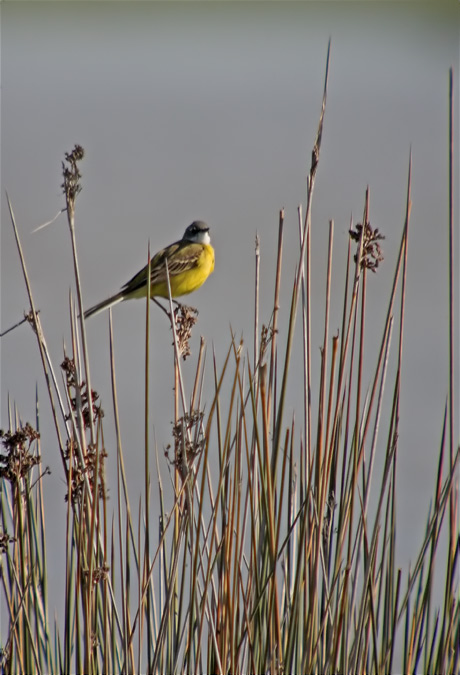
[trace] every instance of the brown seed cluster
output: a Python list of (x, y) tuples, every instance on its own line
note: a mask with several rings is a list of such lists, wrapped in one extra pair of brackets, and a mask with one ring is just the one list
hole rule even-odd
[(10, 431), (4, 432), (0, 430), (0, 437), (4, 450), (0, 450), (0, 477), (5, 479), (13, 483), (25, 477), (31, 470), (35, 466), (41, 462), (41, 457), (32, 451), (32, 446), (33, 442), (39, 439), (40, 435), (28, 422), (24, 426), (19, 428), (13, 432)]
[(61, 186), (66, 197), (66, 201), (68, 205), (74, 205), (76, 197), (82, 189), (80, 183), (81, 175), (77, 163), (82, 160), (84, 156), (84, 151), (82, 147), (77, 144), (71, 153), (65, 153), (65, 162), (62, 163), (62, 169), (64, 181)]
[(179, 352), (184, 360), (191, 354), (190, 346), (189, 342), (191, 337), (193, 327), (197, 322), (198, 310), (192, 307), (178, 303), (174, 310), (174, 316)]
[[(89, 443), (86, 447), (86, 451), (83, 461), (83, 467), (76, 449), (77, 440), (71, 439), (67, 441), (65, 457), (68, 462), (73, 461), (69, 469), (72, 477), (71, 484), (72, 504), (79, 503), (82, 498), (86, 474), (93, 493), (97, 483), (98, 498), (102, 500), (106, 498), (106, 489), (104, 463), (107, 453), (103, 447), (99, 451), (99, 463), (97, 447)], [(88, 392), (85, 381), (77, 383), (77, 375), (74, 361), (67, 356), (61, 365), (65, 375), (68, 394), (71, 407), (71, 412), (65, 417), (69, 421), (79, 410), (85, 429), (90, 427), (90, 409)], [(92, 408), (93, 418), (96, 422), (104, 416), (102, 408), (96, 403), (99, 397), (96, 391), (92, 390)], [(70, 495), (66, 495), (66, 502)]]
[(200, 454), (203, 450), (205, 443), (205, 436), (203, 426), (204, 411), (193, 411), (180, 418), (173, 426), (172, 432), (174, 440), (174, 459), (172, 463), (179, 471), (184, 481), (188, 474), (188, 470), (190, 465)]
[(0, 554), (6, 553), (8, 548), (8, 544), (16, 542), (16, 538), (12, 537), (5, 531), (0, 531)]
[(272, 341), (275, 335), (279, 331), (275, 331), (272, 324), (273, 318), (273, 314), (268, 327), (264, 323), (261, 330), (260, 349), (260, 362), (262, 362), (268, 347)]
[[(100, 567), (94, 568), (92, 572), (92, 583), (93, 587), (102, 581), (107, 581), (110, 569), (105, 563)], [(86, 581), (89, 576), (89, 571), (84, 569), (84, 574)]]
[[(77, 384), (76, 373), (76, 369), (74, 361), (66, 356), (62, 363), (61, 367), (65, 374), (69, 397), (72, 409), (75, 413), (78, 404), (80, 406), (83, 419), (86, 428), (90, 427), (89, 402), (89, 398), (85, 381)], [(104, 418), (104, 412), (101, 406), (96, 404), (99, 399), (98, 391), (92, 390), (91, 393), (92, 402), (93, 418), (96, 422), (100, 418)], [(70, 419), (70, 413), (65, 419)]]
[[(368, 269), (375, 273), (379, 265), (384, 259), (381, 247), (379, 241), (386, 238), (379, 232), (378, 228), (373, 229), (368, 221), (366, 222), (363, 230), (363, 225), (359, 222), (354, 229), (349, 230), (350, 237), (359, 244), (362, 235), (363, 238), (362, 253), (360, 263), (361, 268)], [(358, 252), (354, 257), (354, 261), (357, 262)]]

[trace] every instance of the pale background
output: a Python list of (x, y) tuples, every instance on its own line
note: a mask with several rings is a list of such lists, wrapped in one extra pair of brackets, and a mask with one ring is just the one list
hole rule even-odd
[[(305, 182), (320, 109), (328, 38), (332, 39), (328, 103), (313, 211), (313, 342), (316, 358), (312, 380), (317, 376), (322, 330), (328, 220), (335, 220), (332, 333), (340, 327), (344, 261), (350, 216), (361, 219), (366, 185), (370, 185), (370, 221), (384, 233), (385, 261), (377, 276), (369, 275), (369, 300), (375, 320), (367, 324), (367, 345), (380, 337), (404, 219), (409, 153), (413, 152), (413, 182), (399, 454), (398, 562), (406, 570), (421, 541), (433, 488), (448, 383), (447, 354), (447, 173), (448, 67), (454, 66), (455, 99), (458, 103), (458, 12), (456, 3), (299, 2), (295, 3), (80, 3), (2, 2), (1, 331), (18, 321), (28, 304), (4, 197), (5, 188), (13, 202), (36, 302), (56, 369), (62, 360), (62, 342), (69, 344), (68, 295), (73, 283), (68, 227), (64, 218), (34, 235), (31, 231), (62, 208), (60, 161), (76, 142), (84, 146), (83, 189), (77, 203), (77, 239), (86, 307), (113, 293), (145, 263), (149, 238), (153, 252), (179, 237), (194, 218), (208, 221), (216, 253), (216, 272), (190, 302), (201, 310), (192, 345), (194, 357), (202, 334), (221, 366), (230, 340), (230, 325), (252, 354), (254, 240), (257, 231), (261, 239), (261, 323), (270, 320), (279, 208), (286, 207), (286, 230), (280, 340), (282, 346), (297, 248), (297, 205), (305, 202)], [(54, 471), (46, 480), (48, 533), (54, 531), (56, 570), (63, 556), (64, 484), (34, 334), (25, 324), (1, 340), (1, 425), (7, 427), (8, 396), (16, 403), (23, 421), (35, 421), (35, 383), (41, 400), (43, 463)], [(134, 302), (116, 306), (113, 313), (121, 425), (133, 504), (143, 490), (144, 304)], [(171, 440), (171, 336), (164, 317), (152, 308), (151, 416), (164, 474), (167, 468), (161, 451)], [(100, 393), (104, 407), (109, 479), (115, 508), (114, 453), (106, 313), (88, 322), (93, 387)], [(296, 368), (292, 368), (289, 410), (296, 410)], [(376, 357), (366, 362), (365, 386), (371, 381)], [(193, 356), (183, 367), (188, 383), (196, 365)], [(55, 578), (58, 613), (62, 590)]]

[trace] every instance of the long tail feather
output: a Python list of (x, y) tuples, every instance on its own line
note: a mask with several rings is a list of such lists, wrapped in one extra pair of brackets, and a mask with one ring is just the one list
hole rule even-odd
[(97, 314), (110, 307), (124, 300), (125, 296), (124, 292), (120, 291), (120, 292), (101, 302), (95, 305), (86, 311), (84, 313), (84, 318), (86, 319), (93, 315)]

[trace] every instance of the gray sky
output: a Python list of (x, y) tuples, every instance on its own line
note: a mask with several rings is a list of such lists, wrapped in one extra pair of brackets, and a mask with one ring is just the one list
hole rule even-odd
[[(370, 221), (385, 234), (385, 261), (378, 276), (369, 278), (369, 300), (375, 321), (369, 322), (366, 340), (379, 339), (404, 220), (409, 152), (413, 152), (413, 182), (399, 461), (399, 528), (401, 560), (412, 559), (423, 534), (434, 477), (447, 389), (447, 100), (449, 67), (454, 66), (458, 102), (458, 16), (456, 3), (153, 3), (79, 3), (3, 2), (2, 7), (2, 119), (1, 330), (18, 321), (28, 304), (4, 197), (5, 188), (12, 199), (37, 304), (56, 369), (62, 358), (62, 340), (69, 344), (68, 293), (73, 286), (69, 237), (64, 218), (34, 235), (30, 232), (63, 207), (60, 172), (62, 156), (78, 142), (84, 147), (83, 190), (77, 202), (77, 239), (86, 307), (117, 291), (146, 261), (148, 239), (153, 252), (179, 237), (194, 218), (209, 222), (216, 253), (216, 271), (191, 302), (201, 310), (193, 344), (196, 356), (200, 333), (222, 362), (230, 340), (229, 326), (251, 346), (253, 315), (252, 283), (255, 233), (261, 236), (262, 323), (270, 319), (279, 208), (286, 207), (286, 223), (282, 317), (289, 313), (288, 297), (297, 253), (297, 205), (305, 202), (305, 182), (320, 109), (328, 38), (332, 39), (329, 92), (312, 220), (313, 341), (318, 359), (322, 333), (328, 221), (335, 220), (332, 333), (340, 327), (344, 263), (350, 214), (361, 220), (366, 185), (370, 185)], [(125, 453), (129, 453), (131, 498), (137, 500), (143, 458), (143, 375), (144, 305), (132, 301), (114, 308), (116, 362)], [(7, 426), (7, 394), (15, 401), (24, 420), (34, 420), (35, 381), (39, 388), (43, 421), (49, 413), (34, 335), (25, 325), (1, 340), (1, 426)], [(170, 442), (171, 378), (170, 332), (164, 318), (151, 312), (156, 357), (152, 359), (152, 419), (160, 449)], [(112, 422), (106, 313), (88, 322), (93, 386), (100, 394), (106, 414), (106, 434), (114, 472), (115, 452), (109, 430)], [(62, 528), (65, 487), (52, 429), (45, 421), (42, 431), (43, 462), (54, 468), (47, 480), (51, 523)], [(296, 377), (293, 370), (290, 410), (296, 409)], [(374, 358), (367, 363), (366, 386), (374, 373)], [(185, 375), (193, 376), (194, 358), (185, 364)]]

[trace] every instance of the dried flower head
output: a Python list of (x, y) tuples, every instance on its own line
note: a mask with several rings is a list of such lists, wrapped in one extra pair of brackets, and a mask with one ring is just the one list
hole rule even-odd
[(81, 174), (78, 167), (78, 162), (82, 160), (84, 156), (84, 151), (82, 147), (77, 144), (71, 153), (65, 153), (65, 162), (62, 162), (62, 169), (64, 181), (61, 186), (66, 198), (67, 205), (73, 207), (75, 202), (76, 197), (82, 189), (80, 184)]
[(4, 531), (0, 531), (0, 554), (6, 553), (8, 549), (8, 545), (15, 542), (16, 538), (13, 537), (8, 534), (8, 532)]
[(273, 313), (268, 326), (263, 323), (261, 331), (260, 350), (259, 362), (262, 363), (267, 349), (269, 345), (272, 341), (275, 335), (278, 331), (273, 329)]
[(183, 359), (185, 360), (191, 353), (189, 341), (191, 337), (193, 326), (197, 323), (198, 310), (192, 307), (178, 303), (174, 310), (174, 318), (179, 352)]
[[(92, 570), (92, 585), (94, 586), (98, 584), (99, 582), (108, 580), (108, 576), (110, 569), (107, 564), (104, 563), (101, 567), (97, 567)], [(89, 570), (86, 569), (83, 571), (86, 581), (88, 581), (89, 575)]]
[[(77, 385), (76, 370), (74, 361), (66, 356), (64, 360), (60, 365), (65, 374), (70, 403), (74, 412), (77, 410), (77, 404), (81, 405), (81, 412), (86, 429), (90, 426), (89, 403), (89, 398), (86, 384), (84, 381)], [(91, 394), (93, 415), (93, 419), (97, 420), (104, 417), (104, 412), (101, 406), (96, 403), (99, 399), (98, 391), (92, 390)], [(69, 412), (65, 419), (70, 419), (71, 415)]]
[[(349, 230), (350, 237), (359, 244), (362, 236), (363, 237), (362, 252), (360, 263), (360, 267), (368, 269), (375, 273), (379, 265), (384, 259), (381, 247), (379, 241), (386, 238), (379, 232), (378, 228), (373, 229), (368, 221), (366, 222), (363, 232), (363, 225), (359, 222), (354, 229)], [(354, 257), (354, 261), (357, 262), (358, 252)]]
[(204, 411), (193, 411), (179, 419), (173, 426), (172, 432), (174, 440), (174, 460), (171, 461), (179, 471), (184, 480), (188, 474), (188, 470), (191, 463), (197, 458), (204, 448), (205, 442), (205, 437), (203, 425)]
[(0, 477), (13, 482), (25, 477), (33, 467), (41, 462), (41, 456), (33, 453), (31, 448), (34, 441), (38, 440), (40, 436), (39, 432), (32, 428), (32, 426), (27, 422), (24, 427), (19, 428), (13, 432), (10, 431), (4, 432), (0, 430), (0, 438), (5, 451), (0, 452)]

